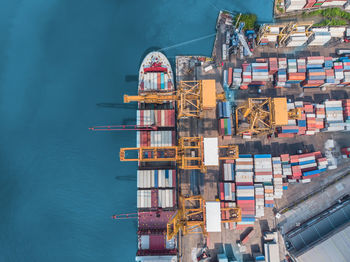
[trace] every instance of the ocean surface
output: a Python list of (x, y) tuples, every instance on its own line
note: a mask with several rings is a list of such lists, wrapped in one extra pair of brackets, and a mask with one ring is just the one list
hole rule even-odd
[(216, 18), (220, 9), (257, 13), (259, 21), (268, 22), (272, 20), (272, 0), (111, 0), (3, 0), (0, 12), (0, 171), (0, 262), (22, 262), (133, 261), (137, 249), (136, 220), (118, 222), (111, 219), (112, 214), (136, 212), (136, 164), (120, 163), (118, 155), (120, 147), (135, 146), (135, 132), (91, 132), (87, 128), (94, 125), (135, 123), (136, 105), (122, 103), (123, 93), (136, 94), (138, 71), (142, 58), (148, 51), (162, 48), (173, 63), (176, 54), (210, 55), (214, 38)]

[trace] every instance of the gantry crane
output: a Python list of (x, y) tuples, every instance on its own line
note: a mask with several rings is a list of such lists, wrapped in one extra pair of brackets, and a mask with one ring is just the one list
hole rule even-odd
[[(180, 169), (191, 170), (195, 169), (200, 170), (204, 173), (206, 172), (206, 167), (204, 163), (204, 148), (203, 137), (183, 137), (178, 140), (178, 146), (157, 147), (121, 148), (120, 151), (120, 161), (158, 162), (157, 161), (161, 162), (168, 161), (177, 163)], [(225, 146), (218, 146), (219, 160), (237, 159), (239, 154), (239, 150), (237, 145), (227, 145)], [(126, 153), (133, 154), (131, 153), (136, 153), (136, 156), (132, 157), (127, 157)]]
[(203, 110), (207, 109), (211, 109), (216, 107), (216, 100), (225, 101), (226, 99), (224, 93), (217, 94), (216, 92), (215, 79), (208, 79), (210, 80), (186, 81), (180, 81), (177, 86), (177, 90), (173, 92), (167, 92), (163, 93), (157, 92), (151, 92), (143, 93), (137, 96), (124, 95), (124, 103), (134, 102), (151, 103), (161, 104), (166, 102), (173, 101), (177, 102), (177, 111), (178, 119), (182, 118), (193, 117), (201, 117)]
[[(202, 196), (193, 196), (187, 197), (179, 196), (179, 208), (173, 217), (169, 221), (167, 224), (167, 239), (169, 240), (176, 236), (181, 229), (182, 235), (192, 234), (196, 234), (201, 233), (205, 236), (207, 235), (206, 224), (206, 214), (205, 209), (206, 203)], [(222, 213), (230, 214), (224, 218), (222, 218), (226, 216), (221, 216), (221, 223), (237, 222), (241, 221), (241, 208), (226, 207), (228, 208), (221, 208), (220, 211)]]
[[(302, 22), (294, 23), (296, 22), (291, 22), (284, 27), (281, 31), (282, 36), (279, 39), (279, 45), (284, 44), (285, 42), (288, 38), (289, 37), (295, 34), (297, 35), (301, 33), (304, 33), (309, 38), (313, 33), (314, 32), (310, 30), (313, 24), (313, 21), (309, 22)], [(301, 32), (299, 31), (298, 27), (306, 27), (304, 28), (306, 29)]]
[(300, 119), (301, 113), (300, 109), (298, 108), (291, 110), (287, 109), (287, 98), (249, 98), (246, 103), (236, 108), (236, 133), (239, 135), (245, 133), (249, 133), (252, 135), (269, 134), (273, 133), (275, 128), (278, 126), (287, 125), (288, 123), (288, 119)]
[[(314, 33), (310, 30), (314, 22), (310, 21), (312, 22), (302, 22), (304, 23), (297, 22), (299, 23), (292, 22), (285, 24), (265, 24), (260, 27), (258, 35), (258, 43), (260, 44), (262, 38), (265, 38), (269, 36), (276, 36), (276, 38), (278, 45), (283, 45), (288, 38), (288, 37), (294, 34), (299, 34), (301, 33), (298, 28), (303, 26), (305, 27), (305, 31), (303, 31), (307, 37), (309, 37)], [(271, 28), (275, 28), (278, 27), (278, 33), (272, 32)]]

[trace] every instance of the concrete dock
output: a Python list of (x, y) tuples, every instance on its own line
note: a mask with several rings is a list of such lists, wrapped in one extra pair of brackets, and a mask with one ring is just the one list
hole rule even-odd
[[(343, 175), (349, 172), (349, 160), (343, 160), (339, 165), (338, 169), (327, 172), (319, 177), (312, 179), (312, 183), (290, 185), (288, 190), (284, 191), (283, 199), (275, 200), (275, 208), (265, 208), (265, 216), (255, 222), (253, 237), (249, 240), (243, 253), (243, 258), (251, 258), (252, 253), (263, 252), (263, 246), (262, 237), (264, 232), (284, 228), (280, 233), (280, 260), (284, 258), (286, 254), (282, 234), (294, 227), (296, 222), (301, 222), (315, 214), (342, 195), (349, 191), (348, 178)], [(218, 123), (215, 110), (206, 110), (203, 118), (199, 119), (193, 118), (178, 121), (178, 137), (190, 136), (219, 137), (219, 145), (237, 144), (241, 154), (272, 154), (272, 156), (278, 156), (282, 154), (296, 154), (298, 150), (319, 151), (324, 151), (324, 143), (329, 139), (334, 139), (340, 146), (349, 146), (349, 134), (345, 132), (319, 133), (313, 136), (298, 136), (294, 138), (268, 138), (264, 136), (247, 140), (237, 136), (232, 136), (229, 140), (218, 136)], [(225, 36), (225, 30), (218, 19), (217, 34), (212, 54), (214, 61), (204, 62), (194, 56), (176, 56), (176, 81), (191, 80), (216, 79), (217, 92), (223, 92), (222, 81), (222, 71), (230, 66), (241, 67), (243, 62), (252, 62), (257, 58), (280, 57), (294, 58), (310, 56), (329, 56), (336, 57), (336, 49), (350, 47), (345, 43), (334, 42), (326, 47), (319, 47), (305, 48), (297, 51), (291, 48), (276, 48), (272, 46), (256, 47), (253, 56), (242, 60), (231, 54), (229, 61), (222, 61), (221, 49)], [(328, 88), (325, 92), (317, 88), (303, 89), (299, 87), (278, 89), (274, 88), (272, 84), (268, 84), (258, 93), (251, 90), (237, 90), (235, 102), (240, 103), (250, 97), (270, 97), (287, 96), (290, 100), (302, 99), (315, 102), (322, 101), (326, 98), (331, 99), (346, 99), (350, 97), (349, 88)], [(216, 261), (216, 255), (222, 248), (222, 244), (231, 244), (237, 247), (237, 243), (246, 234), (246, 230), (230, 230), (222, 227), (222, 233), (210, 233), (207, 239), (199, 234), (180, 236), (179, 247), (180, 261), (192, 261), (192, 254), (197, 248), (201, 248), (207, 244), (213, 259), (210, 261)], [(218, 197), (219, 167), (209, 167), (207, 174), (199, 174), (202, 178), (198, 179), (196, 187), (206, 201), (215, 201)], [(186, 196), (194, 195), (193, 188), (191, 184), (191, 170), (178, 170), (179, 193)], [(294, 206), (291, 210), (284, 213), (280, 219), (276, 219), (275, 214), (289, 206)], [(310, 208), (315, 209), (306, 218), (299, 214)], [(320, 198), (316, 195), (324, 192), (316, 191), (321, 188), (327, 191), (326, 196)], [(312, 200), (301, 201), (299, 200), (312, 194)], [(213, 69), (207, 72), (203, 69), (208, 65), (212, 65)], [(343, 179), (334, 183), (341, 175)]]

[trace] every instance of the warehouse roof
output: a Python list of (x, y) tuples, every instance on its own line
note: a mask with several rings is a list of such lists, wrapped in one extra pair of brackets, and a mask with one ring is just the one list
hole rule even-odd
[[(302, 226), (293, 230), (286, 235), (286, 241), (289, 246), (288, 250), (297, 257), (302, 257), (302, 255), (307, 253), (326, 241), (334, 236), (335, 233), (339, 232), (340, 229), (344, 229), (344, 226), (349, 226), (350, 216), (350, 199), (344, 202), (331, 207), (317, 216), (304, 223)], [(324, 252), (339, 252), (332, 250), (327, 251), (325, 248)], [(315, 259), (311, 260), (302, 260), (305, 261), (323, 261)], [(333, 239), (329, 242), (331, 246)], [(342, 261), (340, 260), (329, 260), (332, 261)], [(307, 254), (304, 258), (309, 257)], [(333, 249), (330, 245), (329, 249)], [(348, 252), (350, 252), (350, 248), (348, 248)], [(339, 243), (340, 247), (343, 245)], [(349, 240), (350, 235), (348, 235)], [(350, 253), (347, 254), (350, 256)]]
[(274, 110), (273, 115), (274, 113), (275, 120), (275, 124), (278, 125), (287, 125), (288, 123), (288, 115), (287, 104), (287, 100), (284, 96), (283, 98), (273, 98)]
[(206, 228), (207, 232), (221, 232), (221, 219), (220, 202), (216, 202), (215, 201), (211, 202), (206, 202)]
[(208, 80), (202, 80), (202, 100), (203, 108), (206, 109), (215, 108), (216, 106), (216, 86), (215, 79), (209, 79), (211, 80), (206, 79)]
[(219, 164), (218, 145), (218, 138), (216, 137), (214, 138), (204, 138), (204, 162), (205, 166), (218, 166)]
[(316, 261), (320, 262), (337, 261), (349, 261), (350, 253), (350, 221), (346, 226), (346, 227), (341, 230), (335, 234), (319, 244), (313, 247), (309, 250), (303, 254), (298, 257), (298, 261), (303, 262), (309, 262)]

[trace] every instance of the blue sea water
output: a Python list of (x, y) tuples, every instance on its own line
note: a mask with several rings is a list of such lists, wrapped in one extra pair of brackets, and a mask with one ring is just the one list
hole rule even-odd
[(131, 132), (115, 132), (93, 133), (87, 129), (93, 125), (135, 123), (135, 105), (122, 105), (123, 93), (136, 94), (138, 69), (143, 56), (152, 49), (165, 48), (166, 55), (173, 61), (176, 54), (211, 55), (214, 36), (182, 45), (176, 45), (185, 42), (215, 33), (215, 22), (220, 9), (257, 13), (260, 21), (272, 21), (272, 0), (124, 0), (3, 0), (0, 12), (0, 161), (0, 261), (18, 262), (65, 261), (133, 261), (137, 249), (136, 220), (117, 222), (110, 219), (113, 213), (136, 212), (136, 164), (120, 163), (118, 157), (119, 147), (135, 145), (135, 134)]

